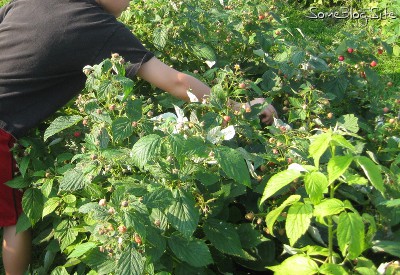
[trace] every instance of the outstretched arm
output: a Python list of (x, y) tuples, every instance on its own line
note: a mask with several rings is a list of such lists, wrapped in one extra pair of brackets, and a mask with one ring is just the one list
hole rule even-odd
[[(137, 74), (141, 78), (148, 82), (165, 91), (178, 98), (188, 101), (189, 99), (187, 92), (189, 90), (200, 100), (210, 95), (211, 88), (194, 77), (178, 71), (170, 67), (156, 58), (154, 57), (142, 65)], [(261, 121), (266, 124), (272, 124), (273, 120), (273, 117), (277, 117), (276, 111), (272, 105), (270, 105), (260, 113)], [(239, 110), (241, 108), (242, 104), (232, 101), (231, 102), (233, 109)], [(264, 102), (264, 98), (259, 98), (250, 102), (250, 105), (258, 104)]]

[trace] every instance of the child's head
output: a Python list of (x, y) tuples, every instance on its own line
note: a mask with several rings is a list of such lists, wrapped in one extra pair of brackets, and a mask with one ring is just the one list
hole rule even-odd
[(119, 17), (122, 12), (129, 6), (129, 1), (131, 0), (96, 0), (96, 2), (100, 5), (108, 12), (112, 14), (116, 17)]

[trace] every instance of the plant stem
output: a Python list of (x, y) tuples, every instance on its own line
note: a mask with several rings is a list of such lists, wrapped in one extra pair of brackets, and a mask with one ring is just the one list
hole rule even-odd
[[(328, 248), (329, 252), (328, 257), (328, 261), (329, 263), (333, 263), (333, 223), (332, 216), (329, 216), (328, 219)], [(329, 187), (330, 199), (332, 199), (334, 198), (335, 188), (334, 183), (333, 181)], [(333, 158), (335, 155), (335, 146), (332, 146), (331, 144), (331, 154)]]

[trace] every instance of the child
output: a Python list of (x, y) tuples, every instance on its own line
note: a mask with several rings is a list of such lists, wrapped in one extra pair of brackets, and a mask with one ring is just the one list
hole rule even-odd
[[(199, 99), (210, 94), (210, 88), (192, 76), (176, 71), (153, 56), (127, 28), (115, 19), (129, 6), (129, 0), (14, 0), (0, 9), (0, 186), (0, 226), (4, 227), (3, 254), (3, 262), (7, 274), (23, 274), (30, 262), (30, 232), (15, 233), (15, 225), (21, 210), (21, 194), (3, 184), (12, 178), (12, 157), (9, 150), (15, 140), (21, 137), (64, 105), (83, 89), (85, 82), (85, 75), (81, 72), (84, 66), (90, 64), (98, 64), (113, 53), (117, 53), (129, 62), (126, 72), (127, 78), (137, 76), (181, 99), (188, 100), (186, 91), (190, 89)], [(276, 112), (270, 104), (263, 112), (263, 122), (271, 123)], [(264, 99), (257, 99), (251, 103), (261, 103)], [(234, 102), (234, 108), (238, 108), (239, 104)]]

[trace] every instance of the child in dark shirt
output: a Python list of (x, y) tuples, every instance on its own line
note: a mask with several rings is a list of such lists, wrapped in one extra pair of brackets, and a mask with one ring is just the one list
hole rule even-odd
[[(200, 99), (210, 94), (210, 87), (193, 77), (175, 70), (154, 57), (127, 28), (115, 19), (129, 6), (129, 0), (82, 0), (78, 1), (62, 0), (14, 0), (0, 9), (0, 187), (0, 224), (3, 228), (3, 262), (7, 274), (23, 274), (30, 262), (31, 238), (29, 230), (16, 234), (16, 223), (21, 210), (21, 192), (10, 188), (3, 184), (13, 178), (13, 161), (10, 149), (15, 141), (64, 105), (83, 89), (85, 82), (85, 76), (81, 69), (88, 64), (97, 64), (114, 53), (119, 53), (129, 64), (126, 71), (128, 77), (137, 76), (178, 98), (188, 100), (187, 93), (188, 89)], [(270, 105), (262, 113), (262, 123), (271, 124), (276, 113), (275, 109)], [(254, 99), (250, 104), (262, 103), (264, 99)], [(241, 104), (232, 102), (233, 108), (241, 108)]]

